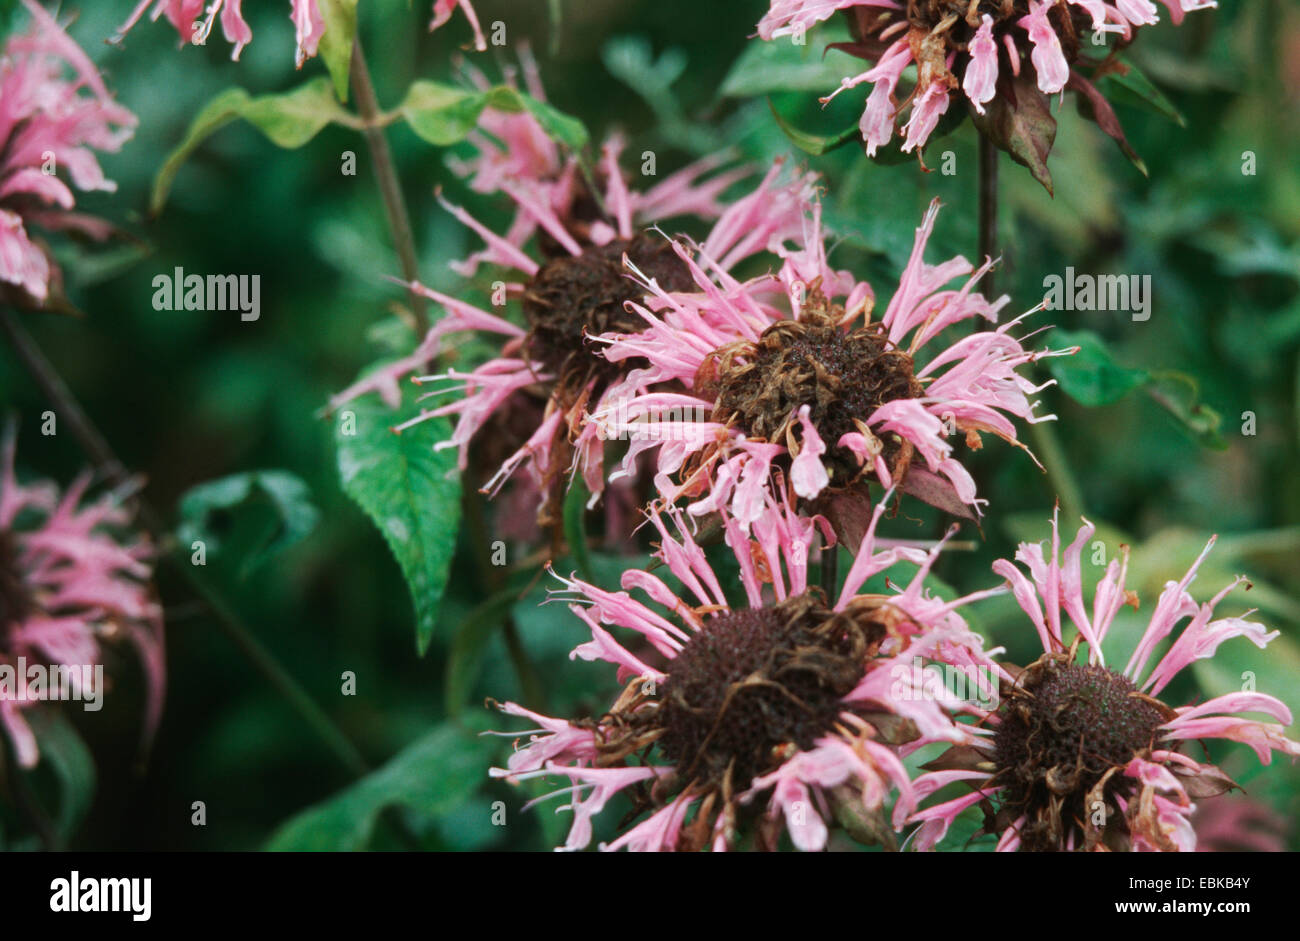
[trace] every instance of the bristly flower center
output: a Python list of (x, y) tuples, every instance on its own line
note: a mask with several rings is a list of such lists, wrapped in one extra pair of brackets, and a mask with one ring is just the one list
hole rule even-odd
[[(826, 459), (832, 486), (848, 486), (862, 471), (852, 451), (837, 444), (845, 433), (858, 432), (872, 438), (867, 423), (877, 408), (891, 400), (920, 397), (925, 389), (915, 376), (911, 356), (890, 344), (879, 323), (847, 330), (839, 324), (845, 313), (839, 305), (832, 305), (818, 292), (812, 292), (798, 320), (778, 322), (767, 328), (756, 343), (733, 344), (707, 360), (696, 379), (696, 389), (716, 394), (715, 420), (732, 423), (748, 436), (787, 446), (799, 437), (798, 410), (808, 404), (811, 421), (828, 449)], [(880, 442), (886, 460), (895, 472), (903, 449), (901, 440), (890, 436)]]
[(1026, 817), (1020, 838), (1026, 850), (1062, 850), (1075, 820), (1086, 820), (1097, 810), (1088, 804), (1098, 799), (1109, 802), (1117, 794), (1126, 797), (1132, 786), (1122, 774), (1113, 774), (1100, 793), (1092, 793), (1110, 769), (1124, 767), (1136, 756), (1148, 752), (1155, 744), (1163, 717), (1159, 708), (1140, 696), (1128, 677), (1102, 666), (1065, 663), (1061, 656), (1049, 655), (1027, 670), (1004, 703), (995, 742), (995, 759), (998, 769), (994, 783), (1005, 786), (1005, 803), (1014, 817)]
[(607, 381), (618, 375), (624, 367), (604, 360), (588, 338), (607, 332), (639, 333), (646, 325), (643, 319), (626, 309), (626, 302), (641, 300), (646, 290), (631, 278), (621, 262), (624, 254), (648, 277), (655, 279), (665, 291), (687, 291), (695, 288), (690, 272), (666, 239), (642, 233), (629, 240), (618, 239), (601, 246), (589, 246), (581, 255), (557, 257), (544, 263), (526, 287), (523, 298), (523, 311), (530, 328), (525, 349), (531, 360), (555, 375), (559, 392), (577, 395), (592, 378)]
[(693, 780), (706, 787), (721, 787), (728, 776), (738, 788), (778, 765), (782, 746), (812, 747), (818, 738), (831, 731), (845, 707), (842, 700), (864, 676), (869, 648), (880, 639), (882, 629), (869, 616), (837, 614), (827, 609), (819, 592), (810, 592), (770, 607), (732, 611), (710, 618), (671, 663), (660, 692), (656, 723), (664, 731), (658, 742), (683, 783)]

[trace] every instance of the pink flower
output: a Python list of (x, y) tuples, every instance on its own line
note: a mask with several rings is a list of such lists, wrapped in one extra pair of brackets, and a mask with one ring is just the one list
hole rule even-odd
[[(807, 203), (801, 250), (772, 246), (785, 261), (780, 274), (741, 285), (714, 267), (717, 284), (694, 294), (666, 291), (642, 278), (654, 303), (630, 306), (646, 321), (643, 330), (600, 337), (612, 362), (648, 361), (635, 395), (592, 412), (607, 434), (634, 437), (623, 473), (642, 451), (658, 448), (659, 494), (671, 504), (683, 496), (699, 500), (692, 513), (711, 512), (731, 500), (731, 513), (750, 524), (763, 512), (759, 493), (774, 468), (787, 472), (799, 496), (810, 501), (829, 491), (842, 491), (873, 475), (881, 485), (932, 495), (938, 490), (949, 508), (979, 507), (973, 480), (954, 455), (950, 437), (961, 431), (973, 448), (984, 430), (1019, 445), (1011, 416), (1034, 422), (1055, 417), (1037, 415), (1028, 396), (1051, 384), (1035, 385), (1015, 371), (1039, 358), (1073, 351), (1029, 352), (1009, 332), (1022, 317), (991, 331), (974, 333), (920, 359), (918, 353), (948, 326), (979, 316), (994, 323), (1007, 297), (992, 303), (972, 290), (992, 261), (977, 269), (961, 256), (931, 267), (922, 258), (939, 207), (936, 201), (926, 215), (898, 287), (881, 317), (873, 319), (874, 291), (827, 266), (817, 203)], [(697, 417), (693, 428), (661, 427), (654, 436), (638, 434), (647, 421), (660, 425), (671, 410)], [(710, 282), (685, 246), (676, 249), (702, 287)], [(706, 266), (714, 254), (707, 240), (698, 253)], [(943, 288), (959, 276), (967, 279), (959, 289)]]
[(149, 684), (149, 707), (145, 718), (144, 739), (150, 741), (159, 721), (164, 685), (162, 612), (149, 581), (151, 548), (143, 538), (127, 541), (113, 535), (129, 527), (130, 516), (109, 497), (91, 505), (81, 502), (92, 476), (87, 471), (60, 497), (52, 482), (19, 485), (14, 472), (15, 440), (11, 426), (0, 443), (0, 721), (23, 767), (34, 767), (39, 759), (39, 745), (23, 714), (45, 697), (28, 689), (20, 678), (35, 669), (66, 671), (73, 694), (86, 701), (103, 695), (100, 644), (128, 640), (138, 648)]
[(973, 105), (980, 114), (984, 113), (983, 104), (994, 98), (997, 73), (997, 45), (993, 35), (993, 19), (986, 13), (982, 18), (981, 25), (972, 39), (969, 47), (971, 61), (967, 68), (963, 83), (963, 88)]
[(435, 30), (449, 20), (456, 9), (461, 9), (473, 30), (475, 47), (479, 51), (486, 51), (487, 45), (476, 14), (469, 0), (435, 0), (433, 8), (433, 19), (430, 25), (430, 31)]
[[(507, 112), (488, 107), (466, 139), (476, 152), (468, 159), (448, 158), (448, 165), (478, 193), (507, 193), (516, 203), (515, 217), (504, 238), (518, 248), (543, 229), (543, 215), (556, 216), (576, 239), (603, 245), (632, 228), (632, 223), (650, 224), (676, 217), (716, 218), (724, 212), (720, 194), (753, 171), (744, 165), (713, 174), (730, 159), (725, 151), (696, 161), (642, 192), (633, 188), (618, 163), (625, 145), (621, 135), (613, 134), (604, 142), (594, 178), (602, 191), (599, 198), (590, 191), (577, 155), (563, 155), (557, 143), (529, 111)], [(523, 45), (519, 54), (525, 92), (542, 103), (548, 100), (531, 49)], [(497, 259), (490, 246), (454, 266), (459, 273), (472, 277), (481, 263)], [(494, 84), (480, 71), (467, 63), (463, 66), (472, 85), (484, 91)], [(510, 72), (506, 83), (517, 86), (516, 77)], [(610, 213), (605, 219), (601, 201)]]
[[(859, 126), (869, 156), (891, 141), (896, 115), (911, 104), (911, 114), (903, 128), (905, 152), (924, 146), (959, 88), (975, 113), (981, 115), (998, 94), (998, 79), (1003, 67), (1018, 77), (1026, 52), (1033, 67), (1039, 90), (1045, 94), (1059, 93), (1071, 79), (1073, 65), (1088, 66), (1086, 28), (1097, 34), (1118, 33), (1128, 40), (1137, 27), (1158, 22), (1157, 7), (1149, 0), (1030, 0), (1016, 3), (959, 5), (901, 0), (773, 0), (757, 27), (758, 37), (774, 42), (798, 34), (842, 11), (848, 16), (855, 42), (845, 47), (875, 64), (869, 70), (844, 78), (839, 89), (821, 100), (825, 103), (843, 90), (867, 83), (873, 86)], [(1216, 6), (1212, 0), (1161, 0), (1178, 24), (1186, 12)], [(917, 70), (917, 81), (907, 94), (897, 93), (903, 69), (913, 63)]]
[(113, 100), (92, 62), (35, 0), (23, 0), (32, 22), (28, 30), (8, 38), (0, 62), (0, 140), (4, 141), (0, 167), (0, 280), (22, 289), (36, 304), (44, 304), (50, 293), (50, 282), (58, 274), (49, 255), (27, 232), (32, 223), (53, 230), (73, 230), (94, 238), (105, 239), (111, 230), (105, 222), (70, 211), (76, 206), (72, 189), (57, 173), (61, 169), (76, 189), (114, 191), (115, 184), (104, 177), (94, 151), (116, 152), (131, 137), (137, 118)]
[[(516, 782), (539, 777), (567, 778), (574, 823), (563, 848), (576, 851), (590, 844), (593, 819), (617, 793), (627, 794), (645, 819), (602, 848), (648, 851), (734, 848), (741, 829), (752, 825), (759, 848), (776, 849), (783, 830), (801, 851), (825, 849), (835, 808), (846, 809), (877, 840), (885, 841), (915, 808), (917, 798), (897, 746), (909, 740), (964, 742), (967, 736), (937, 701), (897, 693), (897, 667), (919, 655), (964, 664), (990, 664), (980, 639), (921, 585), (938, 551), (883, 544), (874, 533), (885, 506), (877, 507), (838, 600), (807, 584), (807, 555), (818, 528), (825, 533), (825, 520), (798, 517), (785, 496), (779, 502), (767, 493), (765, 514), (749, 535), (725, 511), (720, 518), (727, 544), (738, 564), (746, 605), (733, 604), (681, 514), (650, 516), (661, 538), (658, 556), (683, 587), (676, 592), (652, 572), (629, 569), (622, 578), (622, 591), (609, 592), (575, 578), (563, 578), (573, 613), (587, 625), (593, 639), (575, 649), (572, 656), (612, 663), (626, 688), (599, 719), (555, 720), (506, 703), (503, 712), (530, 717), (538, 727), (494, 776)], [(915, 566), (907, 587), (885, 595), (859, 594), (865, 580), (902, 563)], [(639, 642), (624, 646), (607, 627)], [(897, 791), (891, 814), (885, 806)]]
[[(1045, 654), (1024, 670), (1011, 669), (1000, 710), (985, 717), (986, 739), (945, 765), (949, 770), (924, 775), (915, 783), (926, 795), (953, 781), (953, 769), (974, 793), (928, 807), (910, 818), (922, 824), (915, 837), (917, 848), (929, 848), (941, 838), (958, 813), (986, 798), (995, 798), (999, 849), (1190, 851), (1197, 848), (1193, 799), (1213, 797), (1236, 786), (1219, 768), (1194, 756), (1203, 750), (1193, 743), (1216, 737), (1248, 744), (1266, 765), (1275, 751), (1294, 757), (1300, 755), (1300, 744), (1282, 734), (1293, 718), (1285, 705), (1270, 695), (1253, 692), (1230, 693), (1196, 705), (1172, 708), (1157, 698), (1173, 677), (1192, 662), (1212, 657), (1223, 641), (1242, 636), (1261, 648), (1278, 635), (1242, 616), (1214, 619), (1215, 608), (1242, 579), (1236, 579), (1207, 602), (1198, 604), (1187, 591), (1214, 538), (1181, 581), (1167, 583), (1124, 669), (1108, 666), (1102, 649), (1121, 606), (1137, 606), (1137, 597), (1124, 588), (1128, 549), (1109, 563), (1088, 606), (1083, 595), (1082, 557), (1095, 532), (1087, 521), (1062, 554), (1055, 517), (1047, 555), (1041, 544), (1022, 543), (1015, 557), (1028, 574), (1007, 559), (993, 563), (1039, 635)], [(1178, 633), (1161, 657), (1154, 656), (1158, 647)], [(1269, 717), (1269, 721), (1246, 717), (1249, 712)], [(1087, 647), (1087, 658), (1076, 656), (1080, 646)]]
[[(581, 472), (591, 493), (598, 496), (604, 488), (603, 460), (605, 440), (596, 424), (585, 422), (588, 413), (629, 397), (642, 383), (639, 369), (609, 361), (591, 346), (589, 338), (613, 330), (636, 331), (642, 323), (624, 304), (642, 297), (646, 291), (630, 277), (625, 261), (664, 288), (695, 289), (690, 271), (665, 238), (637, 231), (652, 211), (671, 215), (721, 212), (711, 244), (734, 262), (766, 246), (766, 236), (789, 225), (795, 201), (783, 195), (788, 187), (807, 185), (801, 180), (780, 188), (770, 176), (755, 191), (722, 212), (713, 179), (697, 185), (700, 167), (689, 167), (644, 193), (631, 191), (617, 161), (621, 144), (611, 140), (603, 150), (604, 212), (593, 202), (560, 199), (550, 180), (524, 177), (494, 178), (521, 211), (507, 236), (496, 235), (461, 208), (442, 200), (444, 207), (481, 237), (487, 247), (453, 269), (471, 275), (482, 262), (516, 270), (520, 279), (502, 282), (500, 301), (520, 300), (526, 326), (419, 284), (412, 287), (447, 310), (413, 354), (378, 371), (333, 398), (335, 406), (367, 391), (378, 391), (392, 404), (397, 404), (397, 378), (417, 370), (440, 353), (446, 336), (471, 331), (502, 337), (501, 354), (471, 372), (453, 369), (441, 375), (415, 375), (416, 384), (440, 383), (431, 396), (457, 395), (454, 401), (424, 411), (397, 432), (436, 415), (458, 416), (454, 436), (439, 447), (459, 447), (461, 469), (468, 467), (470, 444), (491, 416), (526, 399), (538, 400), (544, 408), (540, 421), (485, 486), (493, 493), (521, 467), (527, 466), (545, 497), (541, 516), (552, 516), (564, 480), (571, 471)], [(576, 165), (569, 163), (562, 172), (561, 187), (576, 185)], [(520, 247), (532, 237), (544, 256), (539, 262)], [(485, 163), (475, 173), (493, 172)]]
[[(154, 20), (164, 16), (179, 33), (181, 44), (204, 45), (219, 19), (224, 38), (233, 45), (231, 58), (237, 61), (243, 49), (253, 38), (251, 28), (242, 15), (243, 0), (139, 0), (137, 5), (111, 41), (119, 44), (146, 13)], [(300, 69), (307, 59), (316, 56), (326, 25), (318, 0), (290, 0), (289, 16), (294, 26), (296, 38), (296, 66)], [(473, 32), (475, 48), (481, 51), (486, 50), (486, 42), (475, 12), (469, 0), (435, 0), (430, 31), (437, 29), (448, 21), (457, 8), (463, 12)]]
[(1030, 13), (1017, 22), (1026, 30), (1034, 48), (1031, 54), (1031, 60), (1037, 73), (1039, 89), (1046, 94), (1054, 94), (1064, 88), (1069, 76), (1069, 66), (1062, 51), (1060, 42), (1054, 27), (1048, 17), (1049, 5), (1035, 0), (1030, 1)]

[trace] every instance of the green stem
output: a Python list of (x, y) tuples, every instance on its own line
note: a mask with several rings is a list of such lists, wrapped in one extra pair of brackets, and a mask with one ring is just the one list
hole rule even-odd
[[(351, 65), (351, 81), (357, 107), (365, 123), (362, 132), (367, 142), (381, 194), (389, 229), (405, 280), (412, 283), (418, 280), (418, 261), (408, 212), (393, 158), (384, 130), (386, 114), (381, 110), (358, 36), (354, 44)], [(417, 331), (421, 336), (429, 326), (424, 298), (412, 291), (410, 301)]]
[[(212, 612), (217, 625), (273, 687), (279, 691), (350, 773), (359, 776), (370, 770), (360, 753), (305, 691), (246, 627), (214, 587), (209, 584), (190, 563), (184, 549), (173, 544), (164, 557)], [(130, 481), (130, 475), (48, 358), (10, 310), (2, 310), (0, 314), (0, 324), (25, 368), (95, 466), (98, 473), (111, 486), (120, 486)], [(168, 531), (160, 515), (137, 494), (138, 516), (145, 529), (154, 534), (156, 543), (162, 545)]]

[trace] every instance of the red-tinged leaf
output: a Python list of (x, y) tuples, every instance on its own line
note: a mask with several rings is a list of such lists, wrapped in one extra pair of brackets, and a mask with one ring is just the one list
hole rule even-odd
[(1054, 143), (1057, 125), (1050, 109), (1050, 98), (1038, 89), (1029, 70), (1023, 70), (1018, 78), (1004, 75), (998, 81), (996, 97), (985, 105), (985, 112), (982, 116), (967, 102), (970, 115), (977, 128), (999, 148), (1005, 151), (1017, 162), (1028, 168), (1033, 176), (1053, 195), (1053, 186), (1047, 162)]
[(924, 467), (914, 464), (909, 467), (900, 487), (902, 491), (954, 516), (974, 521), (976, 518), (971, 509), (957, 494), (956, 490), (950, 481), (931, 472)]
[(1115, 140), (1122, 151), (1144, 176), (1149, 175), (1144, 162), (1128, 142), (1120, 122), (1113, 108), (1102, 93), (1089, 81), (1077, 73), (1072, 72), (1066, 87), (1081, 94), (1078, 105), (1081, 114), (1095, 122), (1104, 132)]

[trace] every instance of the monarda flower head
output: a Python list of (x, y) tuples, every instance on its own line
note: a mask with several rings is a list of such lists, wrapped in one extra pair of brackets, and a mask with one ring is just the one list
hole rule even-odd
[(41, 695), (27, 685), (26, 676), (35, 667), (48, 676), (68, 676), (72, 693), (82, 700), (102, 696), (104, 688), (82, 688), (79, 684), (102, 674), (102, 645), (129, 641), (139, 651), (148, 685), (149, 698), (144, 735), (146, 743), (152, 736), (160, 716), (164, 683), (162, 611), (151, 585), (150, 546), (143, 537), (130, 535), (130, 515), (109, 496), (91, 504), (82, 502), (91, 474), (80, 476), (61, 497), (53, 482), (19, 485), (14, 472), (15, 440), (12, 425), (0, 444), (0, 720), (21, 766), (31, 768), (39, 761), (39, 744), (23, 714), (53, 693), (53, 681)]
[[(624, 472), (641, 452), (658, 447), (659, 492), (667, 502), (691, 497), (695, 514), (716, 510), (730, 500), (731, 513), (747, 524), (764, 513), (763, 491), (775, 469), (789, 478), (797, 495), (808, 502), (846, 492), (868, 480), (913, 493), (952, 512), (967, 515), (980, 504), (971, 475), (954, 455), (950, 437), (961, 431), (970, 447), (980, 447), (979, 432), (988, 431), (1019, 445), (1010, 415), (1034, 422), (1055, 417), (1036, 415), (1028, 396), (1042, 389), (1015, 371), (1041, 357), (1074, 351), (1030, 352), (1010, 332), (1022, 319), (942, 345), (936, 340), (946, 327), (977, 317), (994, 323), (1006, 297), (991, 302), (973, 290), (992, 262), (977, 268), (960, 256), (933, 267), (922, 258), (938, 210), (937, 200), (926, 213), (895, 294), (877, 318), (871, 286), (827, 266), (817, 203), (810, 204), (801, 250), (778, 249), (785, 261), (778, 279), (785, 290), (776, 306), (762, 301), (755, 292), (715, 271), (720, 287), (714, 288), (683, 245), (678, 253), (692, 270), (701, 293), (669, 292), (642, 271), (655, 308), (631, 305), (646, 321), (637, 333), (603, 335), (608, 360), (647, 360), (646, 383), (636, 395), (593, 413), (606, 434), (633, 438)], [(663, 416), (707, 416), (698, 421), (654, 421)], [(960, 276), (967, 279), (958, 289), (944, 287)], [(699, 254), (706, 265), (711, 257), (707, 244)]]
[[(615, 239), (628, 222), (643, 226), (678, 217), (712, 220), (720, 217), (726, 207), (719, 199), (729, 187), (752, 173), (751, 166), (739, 166), (714, 174), (731, 159), (725, 150), (696, 161), (643, 192), (631, 185), (619, 163), (625, 144), (620, 134), (609, 135), (601, 149), (602, 157), (589, 181), (576, 154), (564, 154), (559, 144), (528, 109), (510, 112), (487, 107), (466, 139), (474, 153), (469, 158), (448, 157), (448, 164), (478, 194), (507, 193), (516, 205), (514, 220), (503, 238), (518, 248), (540, 235), (540, 247), (550, 255), (559, 253), (563, 246), (543, 225), (548, 216), (562, 221), (564, 230), (579, 241), (603, 245)], [(518, 54), (525, 92), (540, 103), (548, 101), (539, 70), (527, 44), (521, 44)], [(495, 257), (490, 246), (451, 267), (460, 274), (472, 277), (481, 263)], [(467, 60), (460, 64), (469, 83), (482, 92), (494, 84)], [(506, 71), (506, 84), (517, 88), (518, 78), (513, 68)]]
[(46, 249), (33, 238), (27, 227), (33, 224), (52, 230), (69, 230), (102, 240), (112, 231), (105, 222), (71, 212), (76, 204), (72, 189), (57, 172), (63, 170), (76, 189), (114, 191), (116, 184), (105, 178), (94, 151), (115, 152), (131, 137), (137, 120), (132, 113), (115, 102), (90, 59), (35, 0), (23, 0), (32, 22), (27, 30), (9, 37), (0, 56), (0, 200), (0, 279), (22, 291), (16, 303), (40, 305), (47, 301), (57, 272)]
[[(147, 12), (154, 21), (163, 15), (176, 30), (183, 45), (189, 43), (203, 46), (219, 19), (224, 38), (234, 46), (230, 57), (237, 61), (243, 49), (253, 38), (252, 30), (242, 14), (243, 0), (141, 0), (114, 37), (113, 42), (120, 42)], [(319, 0), (290, 0), (290, 16), (296, 32), (296, 64), (300, 69), (306, 59), (316, 55), (327, 24), (321, 10)], [(486, 50), (486, 43), (470, 0), (435, 0), (430, 30), (435, 29), (447, 22), (458, 7), (463, 11), (473, 30), (477, 50)]]
[[(977, 731), (983, 738), (936, 761), (934, 770), (916, 780), (922, 797), (957, 781), (974, 792), (927, 808), (911, 817), (922, 824), (915, 837), (917, 848), (931, 848), (961, 811), (980, 803), (985, 809), (986, 829), (999, 835), (998, 850), (1058, 851), (1093, 850), (1189, 851), (1198, 847), (1191, 819), (1196, 799), (1214, 797), (1237, 786), (1208, 759), (1203, 740), (1225, 739), (1248, 744), (1266, 765), (1274, 752), (1300, 756), (1300, 744), (1282, 734), (1293, 716), (1275, 697), (1255, 692), (1230, 693), (1199, 704), (1172, 707), (1158, 697), (1188, 664), (1212, 657), (1223, 641), (1242, 636), (1261, 648), (1278, 635), (1243, 617), (1214, 618), (1215, 607), (1244, 579), (1239, 577), (1204, 604), (1197, 604), (1187, 591), (1214, 538), (1180, 581), (1166, 583), (1146, 628), (1122, 669), (1108, 663), (1102, 648), (1121, 606), (1138, 602), (1124, 586), (1128, 550), (1110, 562), (1089, 606), (1084, 599), (1081, 560), (1095, 530), (1087, 521), (1062, 556), (1055, 518), (1049, 556), (1040, 544), (1022, 543), (1016, 556), (1029, 575), (1008, 560), (994, 562), (1037, 632), (1045, 653), (1023, 670), (1004, 664), (1001, 704)], [(1247, 718), (1248, 712), (1268, 716), (1276, 722)], [(1156, 649), (1173, 637), (1162, 657)]]
[[(872, 62), (872, 67), (843, 81), (823, 102), (864, 83), (872, 86), (859, 126), (867, 154), (873, 155), (894, 138), (896, 118), (911, 105), (902, 129), (904, 153), (924, 145), (956, 98), (961, 97), (981, 132), (1031, 170), (1051, 190), (1045, 163), (1056, 133), (1046, 97), (1070, 88), (1084, 94), (1099, 125), (1132, 155), (1112, 108), (1092, 82), (1110, 71), (1126, 71), (1105, 46), (1105, 35), (1118, 34), (1121, 45), (1130, 42), (1137, 27), (1158, 22), (1158, 7), (1150, 0), (895, 0), (774, 0), (758, 26), (758, 35), (766, 40), (798, 33), (843, 9), (848, 17), (854, 41), (835, 46)], [(1186, 12), (1217, 6), (1213, 0), (1160, 0), (1179, 24)], [(904, 93), (904, 70), (915, 65), (915, 80)]]
[(441, 414), (458, 416), (454, 436), (442, 445), (459, 447), (462, 471), (468, 464), (470, 443), (490, 418), (504, 409), (527, 412), (530, 400), (543, 406), (535, 426), (485, 487), (493, 493), (521, 466), (527, 464), (547, 499), (541, 513), (549, 521), (567, 472), (579, 470), (593, 496), (604, 490), (604, 440), (595, 426), (584, 421), (589, 411), (626, 397), (641, 384), (635, 364), (611, 362), (589, 338), (605, 333), (635, 331), (644, 323), (626, 304), (643, 298), (645, 289), (631, 277), (624, 260), (670, 289), (695, 289), (690, 270), (667, 239), (638, 230), (637, 206), (659, 206), (669, 213), (722, 211), (704, 246), (733, 263), (765, 247), (799, 224), (799, 192), (809, 184), (803, 178), (780, 184), (772, 172), (756, 189), (723, 211), (712, 192), (698, 198), (691, 195), (698, 168), (687, 168), (640, 197), (632, 194), (617, 163), (618, 147), (606, 145), (603, 162), (606, 189), (603, 204), (591, 202), (591, 214), (562, 214), (535, 190), (513, 186), (507, 190), (537, 222), (539, 261), (508, 239), (492, 232), (461, 208), (443, 202), (447, 209), (484, 239), (486, 250), (456, 268), (464, 273), (485, 262), (517, 270), (524, 280), (504, 284), (501, 299), (518, 298), (524, 325), (416, 283), (412, 289), (445, 307), (446, 313), (412, 355), (379, 370), (334, 398), (333, 406), (374, 389), (393, 405), (399, 398), (397, 380), (435, 358), (446, 335), (475, 331), (503, 337), (500, 355), (472, 371), (413, 377), (416, 383), (443, 383), (433, 396), (461, 393), (453, 402), (423, 411), (396, 431)]
[[(777, 849), (784, 831), (798, 850), (825, 849), (831, 825), (838, 819), (860, 840), (893, 844), (893, 833), (915, 807), (913, 788), (897, 747), (908, 740), (961, 742), (966, 734), (941, 704), (908, 679), (914, 657), (976, 669), (989, 663), (980, 638), (921, 584), (938, 551), (876, 545), (875, 527), (886, 507), (877, 507), (840, 594), (834, 599), (808, 584), (806, 560), (815, 529), (826, 521), (803, 518), (769, 494), (766, 514), (747, 533), (724, 512), (722, 522), (744, 591), (744, 603), (734, 605), (679, 513), (672, 513), (676, 535), (659, 513), (649, 517), (663, 539), (657, 554), (684, 588), (677, 593), (650, 571), (630, 570), (622, 577), (623, 592), (608, 592), (575, 578), (564, 580), (576, 603), (571, 608), (593, 635), (570, 656), (614, 664), (625, 690), (600, 717), (570, 721), (543, 716), (510, 702), (499, 708), (537, 725), (529, 738), (494, 775), (515, 782), (541, 777), (569, 779), (573, 824), (563, 849), (583, 849), (592, 841), (592, 821), (618, 793), (631, 797), (634, 815), (646, 817), (602, 848), (639, 851)], [(859, 594), (864, 581), (898, 563), (917, 566), (906, 588), (888, 595)], [(645, 648), (639, 655), (613, 636), (606, 625), (639, 634)], [(891, 812), (885, 805), (894, 790), (899, 792)]]

